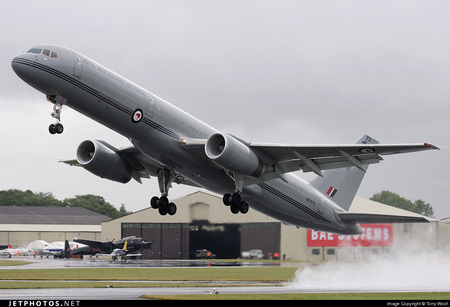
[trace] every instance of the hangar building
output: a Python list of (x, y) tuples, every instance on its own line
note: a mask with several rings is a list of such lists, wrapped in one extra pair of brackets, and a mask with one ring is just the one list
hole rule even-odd
[(13, 248), (21, 247), (35, 240), (43, 240), (49, 242), (58, 241), (71, 240), (75, 237), (97, 240), (101, 240), (101, 222), (111, 220), (111, 218), (91, 211), (83, 208), (75, 207), (52, 207), (0, 206), (0, 248), (6, 248), (9, 244)]
[[(132, 236), (142, 237), (147, 240), (154, 240), (152, 251), (144, 250), (143, 259), (185, 259), (194, 258), (196, 250), (206, 249), (223, 259), (240, 257), (241, 252), (253, 249), (261, 249), (267, 258), (279, 253), (281, 258), (304, 261), (337, 260), (352, 259), (373, 254), (385, 255), (405, 247), (410, 247), (417, 243), (423, 249), (449, 250), (450, 225), (432, 219), (432, 223), (408, 224), (372, 224), (362, 225), (366, 233), (360, 236), (341, 236), (313, 231), (282, 224), (278, 221), (251, 209), (247, 214), (232, 214), (229, 208), (223, 205), (221, 196), (207, 192), (199, 191), (174, 201), (177, 205), (178, 211), (174, 216), (161, 216), (157, 210), (150, 208), (144, 209), (124, 217), (102, 223), (102, 240)], [(350, 212), (382, 213), (417, 216), (417, 214), (361, 198), (356, 197), (351, 207)]]

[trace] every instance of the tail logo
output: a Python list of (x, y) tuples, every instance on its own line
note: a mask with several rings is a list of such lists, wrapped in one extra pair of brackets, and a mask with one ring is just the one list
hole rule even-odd
[(337, 191), (338, 190), (333, 187), (331, 185), (327, 192), (327, 195), (331, 196), (329, 197), (334, 197), (337, 192)]

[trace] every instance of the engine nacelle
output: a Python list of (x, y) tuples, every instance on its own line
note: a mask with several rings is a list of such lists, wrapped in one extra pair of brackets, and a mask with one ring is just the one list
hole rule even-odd
[(115, 148), (105, 142), (96, 140), (86, 140), (80, 144), (77, 150), (77, 161), (83, 168), (95, 175), (106, 179), (122, 183), (126, 183), (130, 181), (132, 177), (132, 168), (126, 161), (122, 159)]
[(206, 155), (215, 163), (225, 169), (236, 173), (258, 178), (264, 171), (264, 164), (258, 157), (246, 144), (227, 134), (215, 133), (208, 138), (205, 148)]

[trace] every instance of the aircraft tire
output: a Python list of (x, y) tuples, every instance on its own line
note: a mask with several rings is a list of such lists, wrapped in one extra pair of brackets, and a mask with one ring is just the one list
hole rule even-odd
[(54, 134), (56, 133), (55, 126), (56, 125), (53, 124), (49, 125), (49, 133), (53, 135)]
[(159, 205), (160, 209), (161, 207), (167, 210), (167, 209), (169, 205), (169, 201), (167, 197), (166, 196), (162, 196), (159, 200)]
[(234, 203), (232, 203), (230, 207), (231, 212), (234, 214), (236, 214), (240, 212), (239, 208), (240, 206)]
[(60, 134), (64, 131), (64, 128), (62, 124), (58, 123), (55, 125), (55, 133)]
[(246, 214), (249, 210), (249, 206), (247, 202), (246, 201), (242, 201), (239, 207), (239, 211), (243, 214)]
[(230, 206), (232, 203), (232, 198), (231, 194), (227, 193), (225, 194), (224, 194), (223, 198), (223, 202), (225, 206)]
[(151, 207), (154, 209), (158, 209), (159, 207), (159, 197), (155, 196), (151, 198), (150, 203)]
[(168, 212), (166, 208), (160, 207), (158, 209), (160, 215), (165, 216)]
[(169, 203), (168, 210), (167, 208), (167, 213), (170, 215), (174, 215), (177, 211), (177, 206), (173, 203)]
[(232, 196), (232, 202), (237, 205), (239, 206), (241, 202), (241, 195), (238, 193), (234, 193)]

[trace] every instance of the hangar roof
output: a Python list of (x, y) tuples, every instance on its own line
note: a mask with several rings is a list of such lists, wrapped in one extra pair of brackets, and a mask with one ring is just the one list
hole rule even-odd
[(16, 207), (4, 206), (0, 206), (0, 224), (26, 224), (67, 225), (101, 225), (101, 222), (112, 220), (108, 217), (94, 212), (84, 208), (76, 207), (32, 207), (20, 206)]

